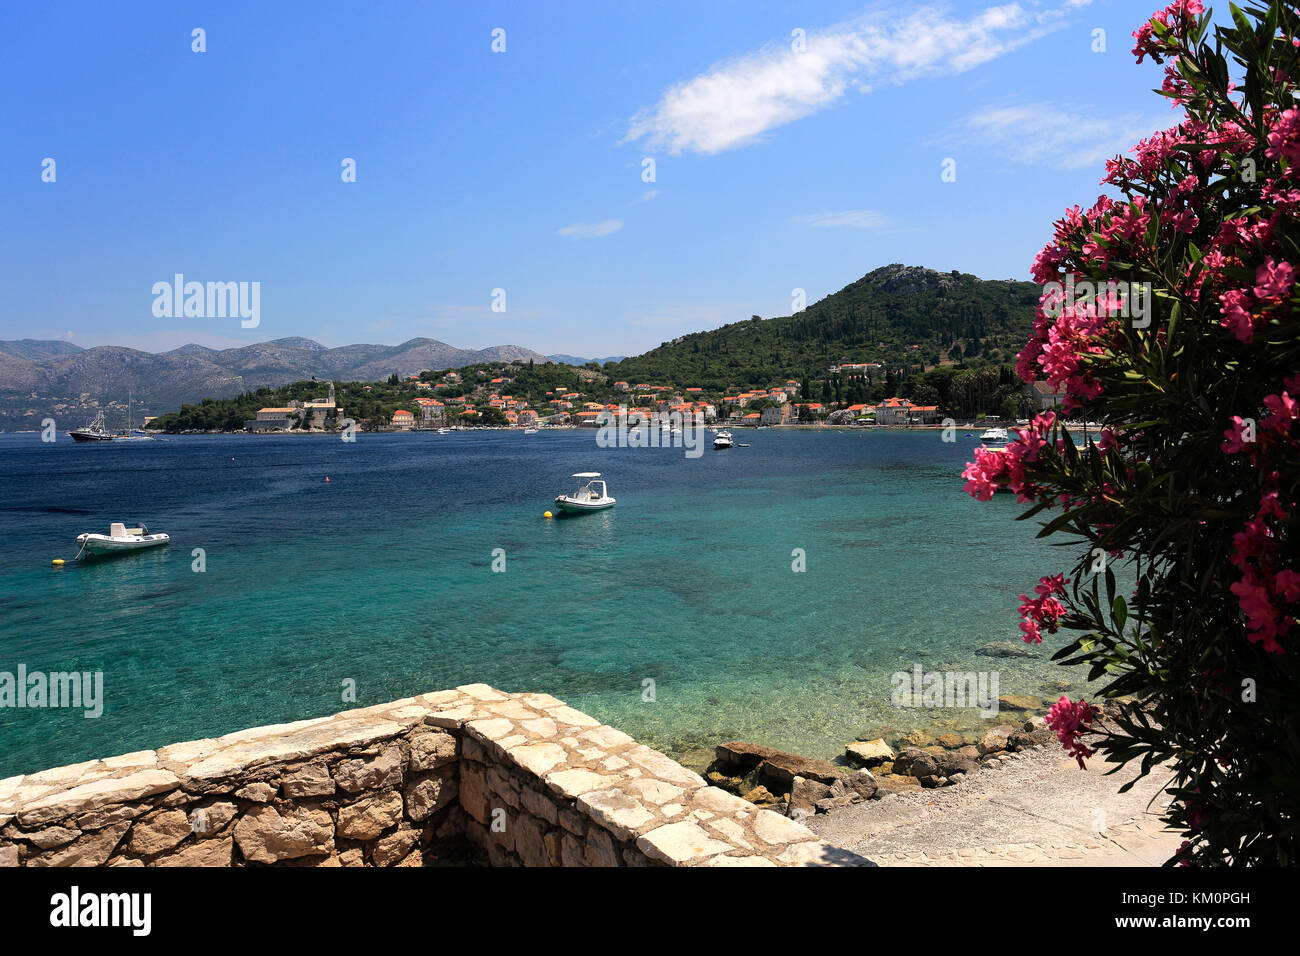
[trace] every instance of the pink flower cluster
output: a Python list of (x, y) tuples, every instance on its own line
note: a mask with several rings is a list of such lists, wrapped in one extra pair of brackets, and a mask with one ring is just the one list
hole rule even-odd
[(1267, 135), (1269, 147), (1264, 154), (1269, 158), (1277, 159), (1285, 158), (1289, 165), (1294, 166), (1300, 159), (1300, 110), (1292, 108), (1279, 113)]
[[(1200, 0), (1174, 0), (1168, 7), (1154, 15), (1153, 19), (1174, 30), (1177, 36), (1184, 35), (1192, 17), (1204, 13), (1204, 8)], [(1139, 65), (1148, 54), (1157, 63), (1163, 63), (1163, 56), (1173, 52), (1172, 48), (1155, 38), (1152, 25), (1149, 21), (1132, 34), (1137, 42), (1132, 52), (1136, 56)]]
[(1258, 327), (1266, 321), (1271, 310), (1287, 309), (1292, 289), (1295, 283), (1295, 268), (1289, 263), (1276, 261), (1269, 256), (1256, 270), (1256, 283), (1252, 289), (1232, 289), (1220, 294), (1219, 299), (1221, 306), (1221, 325), (1229, 329), (1238, 340), (1247, 343), (1251, 342)]
[(1025, 594), (1020, 595), (1021, 605), (1018, 612), (1023, 619), (1020, 624), (1024, 643), (1039, 644), (1043, 641), (1039, 630), (1045, 625), (1051, 634), (1058, 630), (1060, 618), (1064, 615), (1066, 608), (1052, 595), (1065, 593), (1065, 588), (1070, 582), (1062, 573), (1054, 576), (1043, 576), (1035, 587), (1037, 598), (1031, 599)]
[(1044, 412), (1035, 417), (1027, 429), (1016, 429), (1017, 439), (1001, 449), (976, 448), (974, 462), (968, 463), (962, 475), (966, 480), (965, 489), (967, 493), (981, 501), (988, 501), (999, 487), (1005, 485), (1015, 492), (1022, 503), (1032, 500), (1037, 493), (1037, 488), (1028, 480), (1025, 465), (1037, 461), (1042, 449), (1047, 446), (1046, 436), (1057, 420), (1054, 412)]
[[(1231, 562), (1243, 576), (1230, 587), (1247, 622), (1249, 641), (1261, 644), (1267, 652), (1285, 653), (1279, 639), (1287, 635), (1296, 622), (1295, 606), (1300, 599), (1300, 573), (1282, 566), (1286, 518), (1296, 508), (1293, 502), (1284, 503), (1280, 493), (1281, 477), (1276, 470), (1265, 470), (1263, 478), (1265, 492), (1260, 499), (1256, 513), (1234, 537)], [(1280, 444), (1293, 442), (1294, 425), (1300, 417), (1300, 374), (1286, 377), (1279, 393), (1267, 395), (1262, 401), (1266, 411), (1260, 421), (1254, 441), (1247, 441), (1245, 421), (1239, 416), (1233, 416), (1221, 447), (1226, 454), (1246, 453), (1257, 468), (1270, 469), (1274, 451)]]
[(1080, 768), (1085, 768), (1084, 758), (1093, 756), (1093, 751), (1081, 742), (1082, 735), (1091, 730), (1091, 725), (1095, 717), (1095, 712), (1086, 701), (1072, 702), (1067, 695), (1062, 695), (1046, 716), (1045, 721), (1047, 725), (1056, 731), (1058, 739), (1070, 755), (1077, 760)]
[[(1079, 407), (1080, 401), (1089, 401), (1101, 394), (1102, 388), (1086, 370), (1085, 360), (1090, 356), (1104, 353), (1103, 340), (1116, 322), (1105, 317), (1106, 307), (1099, 311), (1095, 303), (1065, 304), (1059, 308), (1047, 301), (1049, 294), (1045, 293), (1037, 311), (1033, 336), (1017, 357), (1017, 372), (1024, 381), (1032, 382), (1043, 376), (1057, 389), (1064, 385), (1066, 392), (1065, 409), (1070, 412)], [(1044, 306), (1060, 314), (1054, 318)]]

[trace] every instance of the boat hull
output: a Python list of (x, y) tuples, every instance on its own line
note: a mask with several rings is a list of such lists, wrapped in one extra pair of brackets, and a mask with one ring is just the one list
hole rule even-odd
[(592, 501), (581, 501), (562, 496), (555, 500), (556, 506), (562, 511), (568, 513), (586, 513), (604, 510), (613, 506), (617, 502), (612, 498), (605, 498)]
[(75, 431), (69, 433), (75, 442), (104, 442), (113, 440), (113, 436), (104, 434), (98, 434)]
[(140, 550), (169, 544), (169, 535), (162, 533), (141, 536), (115, 537), (107, 535), (86, 533), (78, 536), (75, 541), (89, 554), (109, 554)]

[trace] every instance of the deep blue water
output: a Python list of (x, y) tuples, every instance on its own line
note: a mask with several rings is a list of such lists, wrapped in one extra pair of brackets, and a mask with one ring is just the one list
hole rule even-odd
[[(130, 445), (43, 444), (35, 433), (0, 437), (0, 671), (103, 670), (106, 704), (98, 720), (64, 710), (0, 709), (0, 776), (345, 709), (342, 682), (354, 680), (360, 706), (469, 682), (547, 692), (699, 767), (714, 743), (738, 737), (828, 758), (865, 730), (976, 726), (973, 711), (901, 710), (890, 705), (890, 675), (918, 663), (930, 670), (999, 670), (1001, 692), (1056, 697), (1075, 673), (1048, 663), (1050, 643), (1029, 659), (980, 657), (973, 652), (991, 640), (1018, 644), (1016, 597), (1044, 573), (1064, 569), (1064, 555), (1039, 540), (1008, 495), (982, 505), (963, 494), (959, 474), (976, 441), (943, 444), (937, 432), (738, 431), (751, 446), (686, 460), (680, 449), (600, 449), (593, 431), (362, 435), (352, 445), (331, 437), (196, 436)], [(73, 558), (76, 533), (106, 530), (110, 520), (141, 521), (173, 538), (170, 548), (52, 568), (52, 557)], [(572, 471), (603, 471), (619, 505), (600, 514), (548, 521), (541, 517)], [(806, 573), (791, 571), (795, 548), (806, 552)], [(206, 552), (206, 571), (191, 570), (195, 547)], [(491, 570), (496, 548), (505, 549), (506, 572)], [(654, 680), (654, 702), (642, 699), (645, 679)]]

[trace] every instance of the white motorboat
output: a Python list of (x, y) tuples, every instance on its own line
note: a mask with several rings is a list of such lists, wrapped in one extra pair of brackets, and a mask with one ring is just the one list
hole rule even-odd
[(533, 428), (525, 428), (524, 433), (526, 435), (532, 435), (537, 433), (539, 429)]
[(573, 493), (567, 495), (561, 494), (555, 498), (555, 504), (562, 511), (572, 513), (582, 513), (602, 510), (611, 507), (616, 503), (613, 497), (608, 496), (605, 483), (600, 473), (577, 473), (571, 476), (579, 481), (579, 485)]
[(982, 433), (979, 437), (981, 441), (992, 442), (1001, 442), (1006, 443), (1009, 439), (1009, 435), (1007, 429), (999, 427), (991, 427)]
[(727, 430), (720, 430), (714, 438), (713, 445), (715, 449), (719, 449), (730, 448), (734, 446), (734, 441), (731, 432)]
[(152, 533), (143, 525), (128, 529), (123, 522), (112, 522), (109, 534), (84, 533), (77, 536), (76, 541), (81, 547), (83, 552), (89, 552), (93, 554), (106, 554), (145, 549), (168, 544), (170, 539), (166, 533)]
[(437, 430), (439, 435), (443, 435), (450, 434), (452, 429), (445, 427), (441, 427)]

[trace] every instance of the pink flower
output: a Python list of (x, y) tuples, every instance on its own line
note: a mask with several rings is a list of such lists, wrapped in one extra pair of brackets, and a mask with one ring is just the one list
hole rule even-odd
[(975, 450), (975, 461), (968, 464), (962, 475), (966, 480), (965, 489), (967, 493), (981, 501), (989, 501), (996, 490), (1002, 482), (998, 480), (1006, 477), (1008, 469), (1003, 452), (993, 451), (982, 447)]
[(1261, 425), (1264, 430), (1275, 432), (1283, 432), (1289, 429), (1291, 423), (1297, 419), (1298, 406), (1296, 401), (1287, 391), (1283, 391), (1279, 394), (1266, 396), (1262, 402), (1269, 411), (1269, 415), (1265, 417)]
[(1230, 427), (1224, 431), (1225, 438), (1220, 447), (1225, 454), (1235, 454), (1245, 450), (1246, 443), (1242, 436), (1245, 430), (1245, 423), (1241, 416), (1232, 416)]
[(1104, 454), (1110, 450), (1120, 447), (1116, 435), (1113, 429), (1108, 427), (1102, 429), (1100, 437), (1097, 446), (1100, 452)]
[(1225, 328), (1230, 329), (1233, 335), (1242, 342), (1249, 342), (1253, 339), (1254, 321), (1249, 308), (1251, 301), (1249, 294), (1242, 290), (1231, 290), (1219, 295), (1222, 317), (1219, 323)]
[(1294, 281), (1294, 268), (1287, 262), (1276, 263), (1270, 256), (1257, 269), (1254, 291), (1255, 296), (1262, 301), (1277, 303), (1289, 297)]
[(1051, 576), (1045, 576), (1041, 578), (1039, 584), (1035, 586), (1036, 593), (1043, 597), (1048, 597), (1054, 594), (1065, 592), (1065, 586), (1072, 582), (1068, 579), (1064, 578), (1064, 573)]
[(1292, 107), (1277, 116), (1267, 136), (1269, 147), (1264, 154), (1269, 158), (1278, 159), (1285, 158), (1289, 165), (1295, 165), (1300, 158), (1300, 110)]
[(1085, 769), (1084, 758), (1092, 756), (1093, 752), (1081, 742), (1082, 735), (1090, 731), (1095, 713), (1088, 703), (1081, 701), (1074, 703), (1066, 695), (1062, 695), (1046, 716), (1045, 723), (1056, 731), (1059, 740), (1071, 756), (1075, 757), (1081, 769)]

